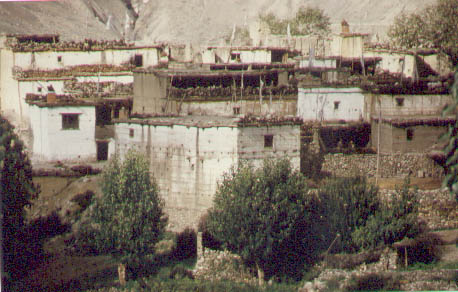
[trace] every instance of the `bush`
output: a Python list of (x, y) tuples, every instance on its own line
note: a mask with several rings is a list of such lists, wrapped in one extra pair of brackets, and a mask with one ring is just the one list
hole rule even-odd
[(25, 206), (29, 206), (31, 201), (38, 193), (36, 186), (32, 183), (32, 168), (29, 160), (24, 150), (23, 144), (14, 132), (13, 128), (7, 120), (0, 116), (0, 178), (1, 212), (2, 263), (3, 265), (2, 282), (6, 287), (9, 282), (6, 278), (10, 280), (14, 280), (21, 277), (28, 269), (28, 262), (34, 258), (26, 253), (29, 245), (34, 243), (24, 239), (27, 234), (25, 220)]
[(391, 290), (400, 290), (400, 284), (397, 278), (393, 277), (392, 275), (388, 275), (373, 273), (368, 273), (360, 276), (354, 275), (351, 278), (348, 285), (345, 288), (346, 291), (370, 291)]
[(301, 147), (301, 157), (300, 161), (301, 173), (308, 178), (313, 179), (318, 179), (322, 178), (322, 165), (324, 161), (324, 153), (319, 149), (313, 149), (313, 146), (310, 144), (304, 147)]
[(294, 171), (286, 158), (279, 160), (265, 160), (262, 166), (258, 170), (249, 164), (243, 163), (226, 174), (218, 188), (214, 200), (214, 207), (209, 211), (208, 228), (212, 235), (221, 242), (225, 248), (234, 253), (240, 255), (245, 262), (257, 266), (260, 283), (266, 271), (267, 276), (276, 275), (284, 275), (296, 278), (300, 278), (305, 264), (313, 261), (317, 254), (320, 240), (318, 228), (320, 218), (314, 197), (308, 194), (308, 189), (303, 175), (298, 171)]
[(324, 183), (318, 192), (319, 197), (323, 204), (323, 215), (327, 223), (327, 227), (323, 232), (329, 246), (335, 238), (337, 234), (340, 235), (340, 244), (336, 244), (332, 250), (333, 252), (344, 251), (350, 252), (355, 251), (359, 248), (353, 243), (351, 235), (354, 230), (361, 226), (365, 225), (366, 221), (379, 210), (378, 187), (368, 183), (364, 177), (353, 177), (351, 178), (333, 178)]
[(111, 253), (126, 260), (141, 258), (154, 253), (154, 247), (165, 229), (166, 221), (163, 211), (163, 202), (160, 197), (158, 188), (155, 182), (151, 177), (149, 171), (149, 162), (143, 155), (133, 150), (129, 150), (122, 162), (116, 157), (110, 161), (103, 174), (102, 187), (103, 197), (95, 201), (94, 206), (90, 213), (92, 223), (96, 224), (94, 241), (99, 252)]
[(88, 191), (78, 194), (74, 197), (71, 200), (71, 201), (76, 203), (80, 206), (81, 210), (81, 212), (85, 210), (92, 202), (92, 199), (95, 193), (89, 190)]
[(196, 257), (197, 253), (197, 236), (195, 231), (191, 228), (187, 227), (181, 232), (177, 234), (175, 248), (173, 252), (173, 257), (178, 260), (182, 260)]
[(198, 231), (203, 233), (202, 234), (202, 245), (204, 248), (208, 248), (212, 249), (217, 250), (221, 248), (222, 243), (220, 242), (215, 238), (214, 238), (208, 229), (207, 223), (208, 221), (208, 213), (205, 213), (200, 217), (198, 225)]
[(413, 237), (421, 232), (421, 228), (418, 219), (418, 202), (416, 198), (415, 191), (410, 191), (407, 182), (402, 189), (398, 189), (396, 197), (389, 203), (383, 206), (367, 220), (366, 224), (359, 226), (351, 235), (354, 242), (360, 247), (364, 249), (377, 247), (382, 244), (391, 244), (406, 237)]

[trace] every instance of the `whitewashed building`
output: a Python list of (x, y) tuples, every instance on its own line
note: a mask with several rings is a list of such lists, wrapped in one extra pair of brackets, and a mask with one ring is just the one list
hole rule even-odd
[(116, 151), (122, 155), (131, 147), (139, 149), (150, 158), (152, 172), (158, 184), (165, 202), (172, 228), (177, 228), (185, 223), (190, 226), (197, 226), (198, 219), (211, 205), (218, 184), (222, 179), (223, 174), (242, 160), (247, 160), (259, 165), (265, 157), (289, 157), (293, 166), (299, 169), (300, 155), (300, 119), (294, 118), (278, 118), (274, 119), (256, 118), (240, 118), (191, 116), (187, 117), (141, 119), (118, 121), (115, 126)]
[(297, 116), (301, 118), (305, 121), (327, 122), (352, 121), (357, 121), (361, 122), (370, 120), (370, 103), (367, 103), (362, 90), (357, 87), (315, 87), (313, 88), (299, 88), (297, 110)]

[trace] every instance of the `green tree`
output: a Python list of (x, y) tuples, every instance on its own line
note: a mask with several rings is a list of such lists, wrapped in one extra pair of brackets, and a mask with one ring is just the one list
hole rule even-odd
[(13, 128), (6, 119), (0, 117), (0, 177), (1, 181), (0, 186), (0, 192), (2, 200), (2, 211), (1, 215), (2, 229), (2, 258), (4, 272), (1, 277), (9, 277), (12, 281), (26, 271), (28, 260), (26, 253), (26, 243), (24, 237), (25, 219), (25, 211), (24, 207), (30, 205), (30, 201), (37, 195), (37, 189), (32, 181), (32, 168), (24, 149), (23, 144), (13, 132)]
[(408, 184), (407, 180), (402, 188), (398, 188), (394, 196), (391, 201), (385, 204), (366, 220), (365, 224), (357, 227), (351, 235), (354, 242), (358, 247), (363, 249), (374, 248), (380, 245), (387, 244), (392, 244), (397, 241), (401, 240), (405, 237), (413, 237), (420, 233), (421, 229), (418, 220), (418, 201), (416, 195), (416, 190), (410, 190)]
[(163, 212), (163, 202), (160, 197), (158, 188), (155, 182), (151, 177), (149, 171), (149, 163), (145, 156), (133, 150), (129, 150), (122, 162), (118, 157), (111, 159), (103, 174), (102, 187), (103, 197), (96, 201), (91, 214), (92, 222), (96, 224), (96, 231), (94, 237), (96, 246), (99, 251), (111, 253), (127, 261), (154, 253), (154, 248), (165, 228), (167, 220)]
[(399, 15), (395, 20), (394, 24), (389, 29), (388, 35), (396, 46), (407, 48), (416, 48), (420, 47), (429, 48), (438, 48), (442, 52), (448, 55), (451, 59), (452, 63), (456, 66), (458, 62), (458, 49), (457, 45), (458, 41), (458, 1), (454, 0), (437, 0), (436, 3), (426, 8), (418, 13), (413, 13), (409, 15), (403, 14)]
[(209, 211), (207, 227), (211, 234), (222, 243), (223, 247), (241, 256), (246, 263), (253, 264), (257, 267), (259, 282), (263, 283), (265, 273), (267, 277), (274, 274), (291, 276), (298, 278), (306, 263), (312, 261), (319, 247), (320, 238), (319, 234), (320, 218), (317, 203), (314, 196), (308, 194), (308, 190), (304, 177), (299, 171), (293, 170), (287, 158), (279, 160), (265, 160), (260, 168), (256, 169), (247, 163), (242, 163), (225, 175), (215, 195), (213, 208)]
[(316, 8), (301, 6), (292, 19), (281, 19), (271, 12), (267, 14), (259, 14), (259, 20), (267, 25), (273, 34), (286, 34), (288, 25), (289, 23), (292, 36), (293, 35), (318, 35), (323, 36), (329, 34), (330, 30), (330, 18), (325, 14), (323, 10)]
[(352, 177), (348, 178), (333, 178), (324, 183), (318, 192), (319, 199), (324, 202), (324, 211), (323, 215), (328, 225), (325, 235), (329, 244), (338, 234), (340, 237), (340, 245), (336, 246), (335, 250), (351, 252), (359, 249), (353, 242), (351, 236), (352, 232), (360, 226), (364, 226), (367, 220), (379, 210), (380, 204), (378, 197), (378, 188), (370, 183), (363, 177)]
[(443, 138), (448, 142), (444, 150), (444, 152), (446, 159), (446, 175), (443, 182), (443, 185), (448, 188), (455, 197), (458, 202), (458, 121), (458, 70), (455, 74), (455, 80), (453, 85), (451, 88), (451, 94), (454, 100), (452, 104), (448, 105), (446, 109), (443, 111), (443, 115), (445, 116), (455, 111), (456, 117), (455, 123), (450, 125), (448, 131)]

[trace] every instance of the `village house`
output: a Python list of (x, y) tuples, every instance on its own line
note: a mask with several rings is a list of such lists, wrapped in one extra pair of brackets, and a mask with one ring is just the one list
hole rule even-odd
[(110, 122), (112, 117), (107, 109), (118, 108), (118, 115), (114, 118), (127, 118), (130, 106), (130, 101), (124, 98), (119, 99), (115, 98), (99, 100), (77, 98), (70, 95), (57, 95), (52, 92), (45, 95), (28, 94), (26, 101), (29, 106), (29, 113), (31, 130), (28, 137), (29, 144), (28, 149), (32, 162), (39, 162), (60, 161), (78, 163), (82, 163), (107, 160), (110, 154), (114, 154), (114, 130)]
[(294, 73), (294, 64), (252, 64), (248, 65), (238, 64), (227, 65), (223, 64), (212, 64), (208, 70), (201, 68), (191, 68), (187, 70), (167, 69), (140, 69), (134, 70), (134, 96), (133, 113), (144, 115), (207, 115), (230, 116), (241, 114), (264, 115), (268, 114), (289, 115), (295, 115), (297, 94), (297, 86), (291, 80)]
[(178, 229), (187, 226), (196, 226), (199, 218), (211, 205), (217, 187), (217, 183), (221, 181), (223, 174), (242, 161), (246, 160), (258, 166), (266, 157), (289, 157), (294, 168), (299, 168), (300, 156), (300, 129), (302, 120), (292, 117), (278, 117), (274, 118), (260, 117), (184, 116), (186, 117), (163, 117), (122, 120), (117, 120), (115, 124), (116, 142), (116, 150), (122, 156), (126, 150), (132, 147), (136, 148), (147, 154), (150, 159), (152, 172), (158, 184), (165, 202), (170, 224), (172, 229)]

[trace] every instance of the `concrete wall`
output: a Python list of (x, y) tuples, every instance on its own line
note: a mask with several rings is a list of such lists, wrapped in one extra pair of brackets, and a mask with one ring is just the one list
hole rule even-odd
[(157, 64), (159, 59), (158, 54), (158, 50), (155, 48), (144, 48), (140, 49), (113, 50), (97, 51), (53, 51), (31, 52), (14, 52), (14, 58), (15, 66), (20, 66), (23, 70), (36, 69), (59, 69), (68, 66), (75, 66), (85, 64), (104, 64), (119, 65), (127, 63), (137, 54), (141, 54), (143, 57), (143, 67), (153, 66)]
[[(29, 109), (30, 113), (30, 118), (33, 135), (33, 147), (31, 150), (33, 161), (55, 161), (59, 160), (66, 161), (92, 161), (96, 159), (95, 124), (95, 106), (90, 106), (40, 107), (32, 104)], [(79, 114), (79, 130), (62, 129), (62, 113), (75, 113)]]
[(336, 59), (314, 59), (311, 63), (309, 59), (302, 59), (301, 61), (300, 59), (299, 66), (301, 68), (309, 68), (311, 64), (312, 69), (313, 68), (324, 68), (322, 69), (329, 68), (337, 68)]
[[(371, 102), (372, 114), (378, 114), (380, 108), (382, 112), (382, 116), (412, 116), (416, 115), (421, 116), (429, 115), (436, 116), (440, 116), (445, 105), (450, 104), (453, 100), (450, 95), (376, 95), (378, 96), (372, 95)], [(380, 100), (380, 105), (378, 101), (378, 100)]]
[[(143, 125), (131, 123), (117, 123), (115, 127), (116, 137), (116, 150), (122, 157), (129, 147), (134, 147), (146, 153), (151, 160), (151, 170), (160, 188), (161, 193), (165, 201), (171, 229), (180, 230), (187, 226), (196, 226), (200, 217), (212, 204), (217, 187), (217, 183), (222, 180), (223, 174), (229, 170), (231, 166), (236, 166), (240, 159), (247, 159), (259, 165), (264, 157), (275, 156), (289, 156), (295, 168), (299, 167), (300, 126), (244, 127), (240, 128), (224, 126), (204, 128), (178, 125), (165, 126)], [(273, 147), (264, 148), (264, 138), (266, 134), (273, 135)]]
[(347, 35), (349, 36), (342, 35), (338, 35), (334, 36), (331, 42), (331, 56), (337, 56), (345, 58), (360, 58), (363, 54), (363, 35)]
[[(179, 229), (188, 226), (196, 226), (201, 215), (211, 206), (217, 183), (221, 178), (223, 173), (233, 165), (237, 163), (237, 138), (238, 132), (237, 128), (225, 127), (204, 128), (180, 126), (143, 126), (138, 124), (118, 123), (116, 127), (116, 149), (122, 156), (129, 147), (134, 146), (145, 152), (151, 160), (151, 171), (156, 179), (168, 210), (170, 225), (171, 229)], [(134, 137), (129, 137), (130, 128), (134, 130)]]
[(415, 73), (415, 56), (411, 54), (404, 53), (398, 52), (394, 52), (379, 50), (367, 50), (363, 53), (365, 57), (378, 57), (382, 60), (378, 62), (375, 69), (382, 71), (386, 71), (390, 73), (402, 73), (404, 77), (408, 77), (412, 78)]
[(134, 99), (132, 112), (135, 113), (150, 113), (150, 114), (163, 112), (162, 108), (166, 103), (165, 96), (166, 98), (166, 90), (169, 83), (168, 78), (164, 77), (157, 77), (153, 74), (149, 73), (140, 73), (136, 72), (134, 75)]
[(255, 100), (242, 100), (234, 102), (230, 101), (216, 101), (202, 102), (186, 101), (181, 104), (181, 109), (179, 102), (177, 106), (177, 114), (184, 115), (190, 115), (188, 114), (197, 115), (220, 116), (234, 116), (234, 107), (239, 107), (239, 113), (242, 114), (265, 115), (270, 114), (283, 116), (284, 115), (296, 115), (297, 108), (296, 110), (297, 101), (294, 99), (286, 99), (280, 100), (276, 99), (270, 102), (269, 98), (264, 97), (263, 101)]
[(370, 116), (369, 107), (365, 101), (365, 97), (361, 89), (357, 88), (299, 88), (297, 111), (297, 116), (302, 118), (305, 121), (337, 121), (341, 120), (350, 121), (368, 121)]
[[(427, 153), (433, 145), (439, 141), (439, 137), (447, 131), (447, 126), (433, 126), (423, 125), (407, 127), (397, 127), (387, 123), (382, 123), (380, 129), (381, 134), (380, 147), (380, 153)], [(372, 146), (376, 149), (378, 149), (378, 125), (377, 121), (373, 121), (371, 127), (372, 134), (371, 135), (371, 140)], [(407, 138), (407, 131), (413, 131), (410, 139)]]
[[(289, 157), (291, 163), (294, 168), (299, 169), (300, 167), (300, 126), (296, 125), (292, 126), (283, 125), (281, 126), (257, 127), (246, 127), (240, 128), (238, 139), (238, 155), (239, 159), (248, 160), (254, 163), (255, 166), (260, 166), (265, 158), (270, 157)], [(273, 135), (273, 143), (272, 147), (265, 147), (264, 135)]]

